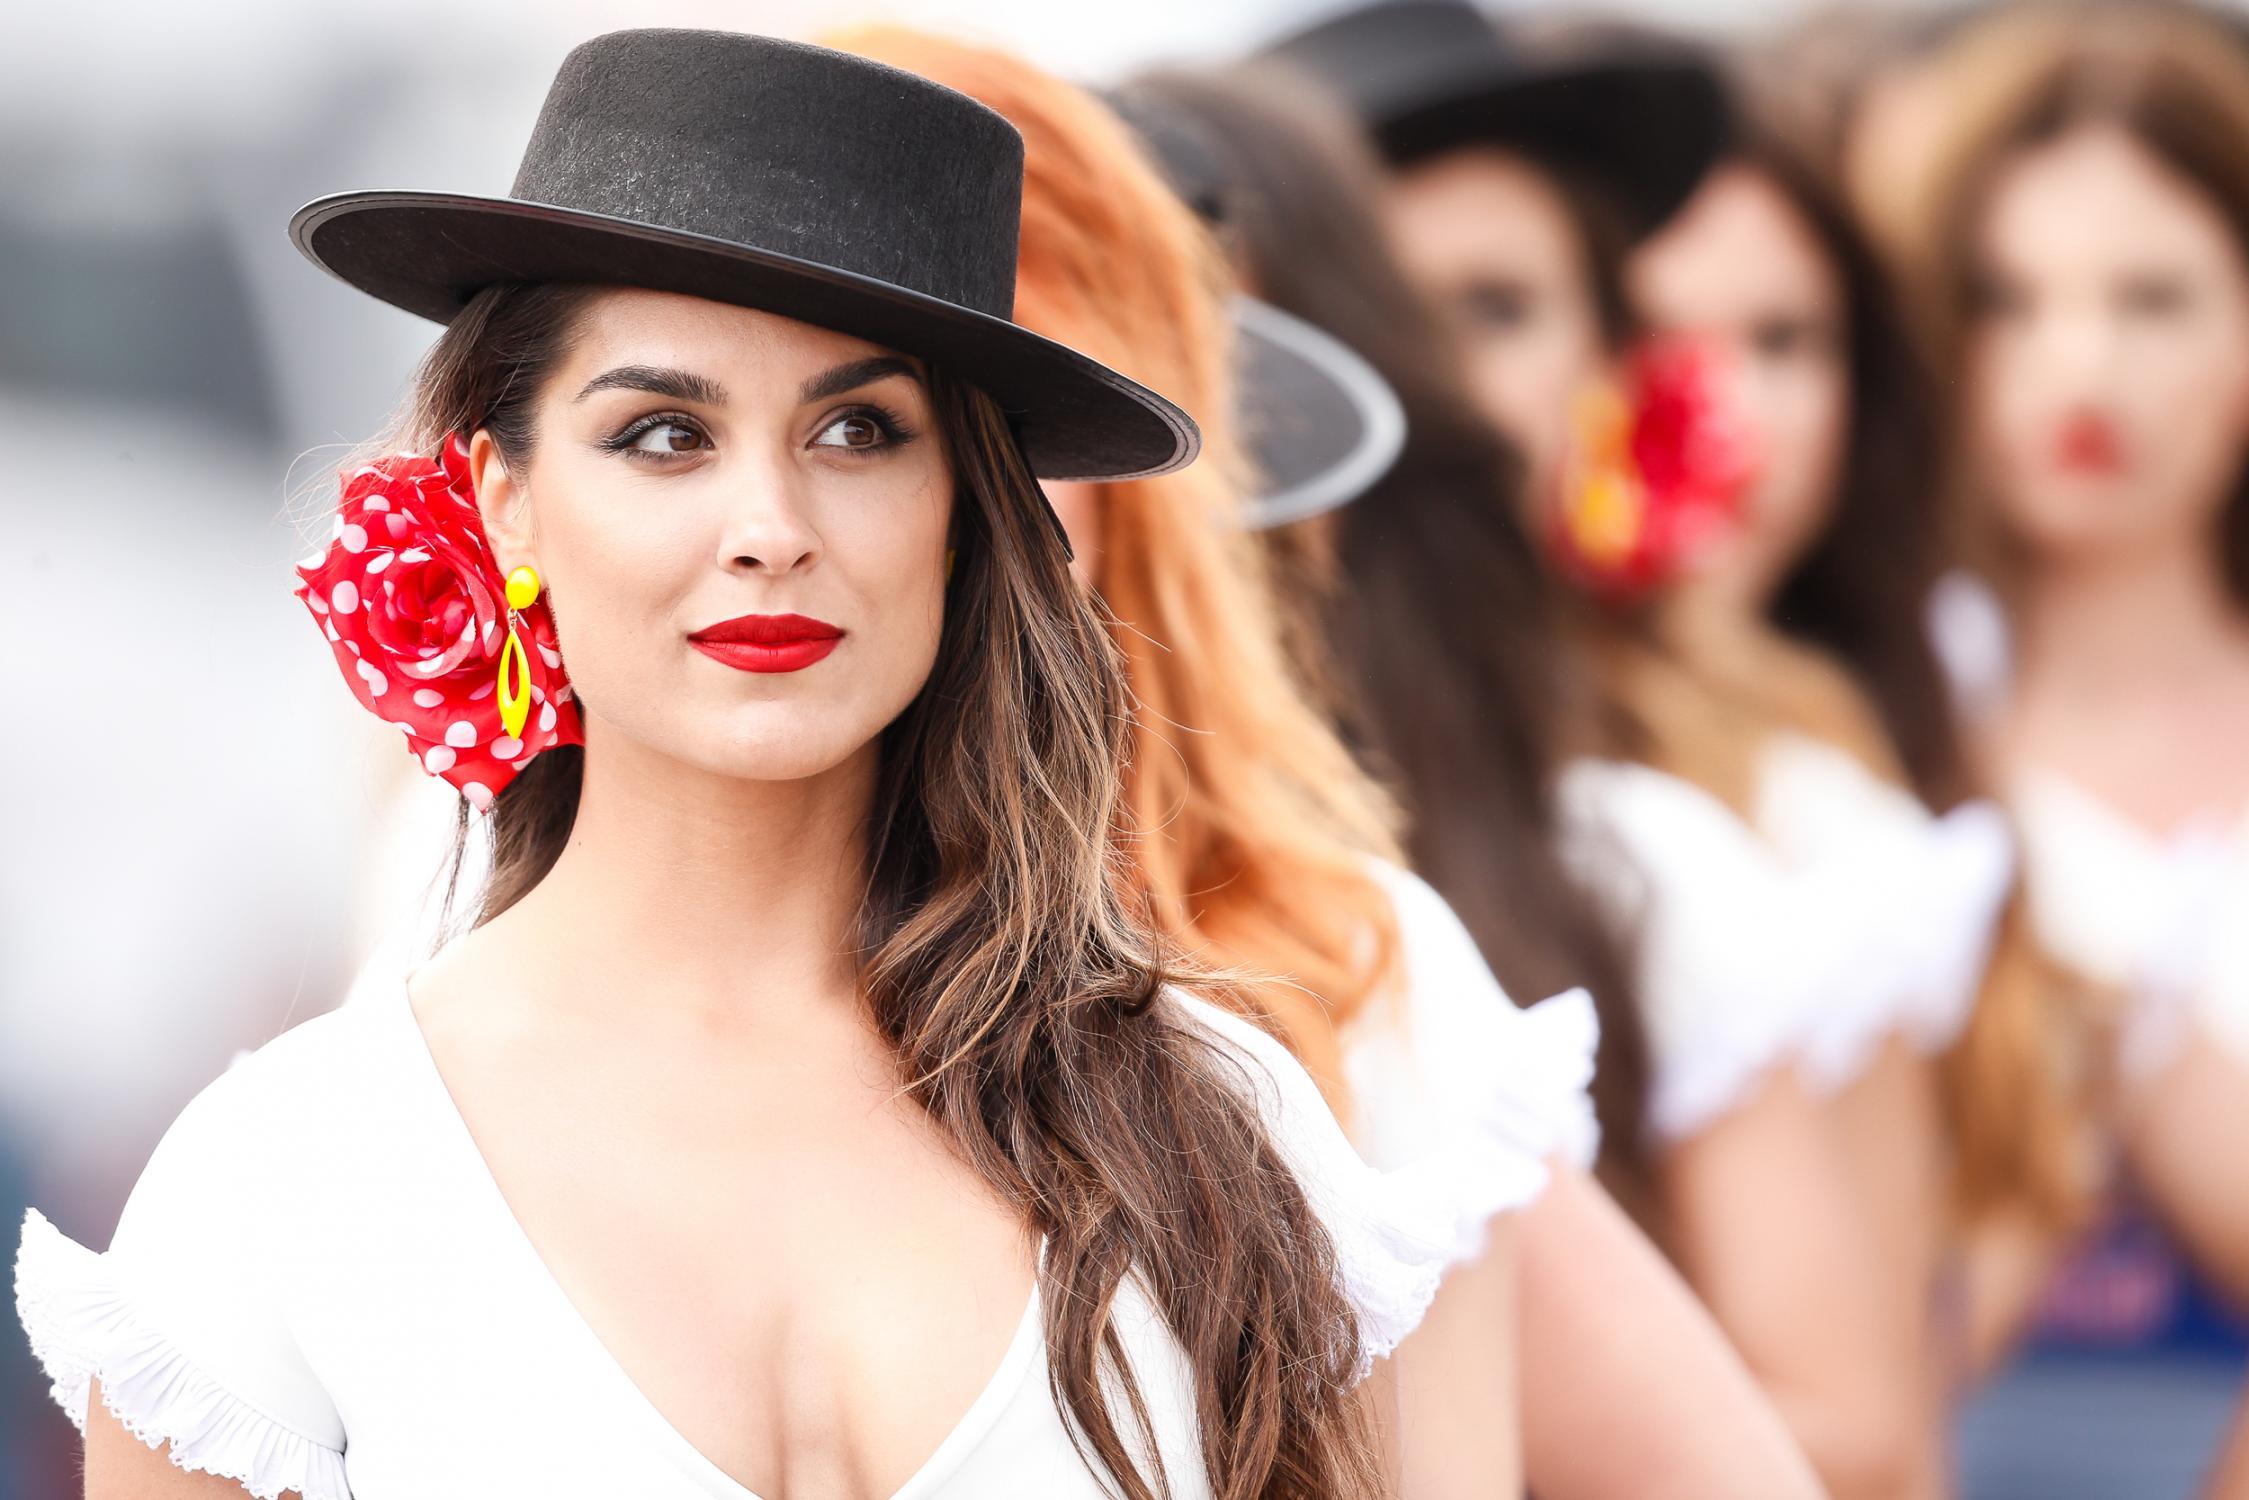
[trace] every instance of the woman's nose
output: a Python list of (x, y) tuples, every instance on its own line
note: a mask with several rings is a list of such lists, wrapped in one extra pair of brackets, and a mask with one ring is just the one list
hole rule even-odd
[(718, 562), (727, 569), (745, 567), (777, 575), (805, 567), (817, 557), (821, 539), (792, 477), (778, 467), (761, 466), (747, 475), (729, 497), (725, 523), (720, 534)]

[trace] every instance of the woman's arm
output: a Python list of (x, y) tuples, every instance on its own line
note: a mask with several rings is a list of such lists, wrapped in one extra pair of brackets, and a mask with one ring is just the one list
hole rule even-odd
[(1517, 1419), (1516, 1268), (1511, 1214), (1493, 1219), (1481, 1254), (1450, 1269), (1420, 1326), (1397, 1348), (1390, 1362), (1397, 1395), (1398, 1494), (1405, 1500), (1470, 1500), (1519, 1496), (1523, 1487), (1521, 1436)]
[(1581, 1172), (1559, 1167), (1546, 1192), (1518, 1218), (1516, 1230), (1524, 1455), (1529, 1482), (1541, 1500), (1726, 1500), (1749, 1495), (1787, 1500), (1824, 1493), (1801, 1449), (1715, 1324), (1670, 1266), (1599, 1187)]
[(1912, 1341), (1910, 1386), (1905, 1393), (1915, 1414), (1905, 1496), (1937, 1496), (1947, 1492), (1944, 1426), (1949, 1401), (1948, 1354), (1938, 1340), (1938, 1280), (1948, 1214), (1944, 1122), (1934, 1063), (1902, 1035), (1892, 1035), (1868, 1066), (1833, 1098), (1838, 1139), (1851, 1183), (1859, 1194), (1863, 1221), (1874, 1233), (1879, 1277), (1866, 1291), (1890, 1325)]
[(1755, 1094), (1699, 1134), (1675, 1146), (1661, 1164), (1660, 1176), (1679, 1266), (1787, 1422), (1836, 1500), (1899, 1500), (1931, 1494), (1922, 1467), (1925, 1373), (1920, 1364), (1927, 1314), (1905, 1326), (1884, 1302), (1880, 1243), (1849, 1173), (1849, 1159), (1832, 1105), (1816, 1098), (1788, 1071), (1768, 1077)]
[(2135, 1092), (2120, 1123), (2133, 1174), (2168, 1227), (2236, 1308), (2249, 1310), (2249, 1148), (2249, 1066), (2214, 1040), (2198, 1031), (2175, 1060)]
[[(249, 1492), (239, 1481), (207, 1472), (182, 1470), (172, 1462), (167, 1445), (155, 1447), (143, 1443), (102, 1403), (98, 1376), (91, 1381), (85, 1441), (85, 1500), (242, 1500)], [(285, 1491), (277, 1500), (302, 1500), (298, 1491)]]

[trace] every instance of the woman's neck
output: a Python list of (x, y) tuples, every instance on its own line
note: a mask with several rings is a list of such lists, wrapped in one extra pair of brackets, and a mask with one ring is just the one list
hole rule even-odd
[(875, 784), (876, 745), (820, 775), (793, 781), (761, 782), (701, 771), (604, 734), (591, 724), (584, 780), (569, 840), (553, 868), (523, 902), (573, 986), (591, 994), (630, 992), (636, 1005), (672, 1005), (719, 1022), (759, 1019), (752, 1011), (856, 1001), (851, 931), (864, 891), (864, 827)]
[(2099, 698), (2138, 697), (2208, 681), (2212, 673), (2239, 666), (2249, 645), (2249, 622), (2223, 575), (2220, 554), (2207, 538), (2191, 535), (2164, 546), (2045, 560), (2024, 593), (2019, 651), (2023, 690), (2034, 695)]

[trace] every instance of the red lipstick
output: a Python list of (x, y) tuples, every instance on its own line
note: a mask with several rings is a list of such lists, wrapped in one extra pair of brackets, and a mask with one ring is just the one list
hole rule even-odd
[(2063, 424), (2058, 434), (2054, 450), (2057, 463), (2065, 472), (2086, 477), (2112, 476), (2123, 469), (2122, 440), (2114, 424), (2096, 412), (2080, 411), (2071, 415)]
[(700, 651), (729, 666), (757, 673), (787, 673), (810, 667), (832, 653), (846, 632), (826, 622), (796, 614), (775, 615), (747, 615), (724, 621), (690, 634), (689, 639)]

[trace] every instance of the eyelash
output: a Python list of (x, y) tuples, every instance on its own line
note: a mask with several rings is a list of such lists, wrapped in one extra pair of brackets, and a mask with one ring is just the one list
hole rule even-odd
[[(641, 435), (670, 425), (693, 431), (708, 444), (709, 436), (695, 419), (678, 412), (658, 412), (638, 419), (616, 434), (600, 440), (598, 445), (608, 452), (620, 454), (628, 459), (668, 466), (691, 455), (687, 452), (666, 454), (634, 447)], [(873, 455), (913, 440), (917, 435), (898, 412), (877, 403), (860, 403), (841, 410), (819, 430), (824, 433), (838, 422), (854, 417), (863, 417), (875, 423), (884, 441), (864, 448), (842, 447), (841, 451), (860, 457)]]

